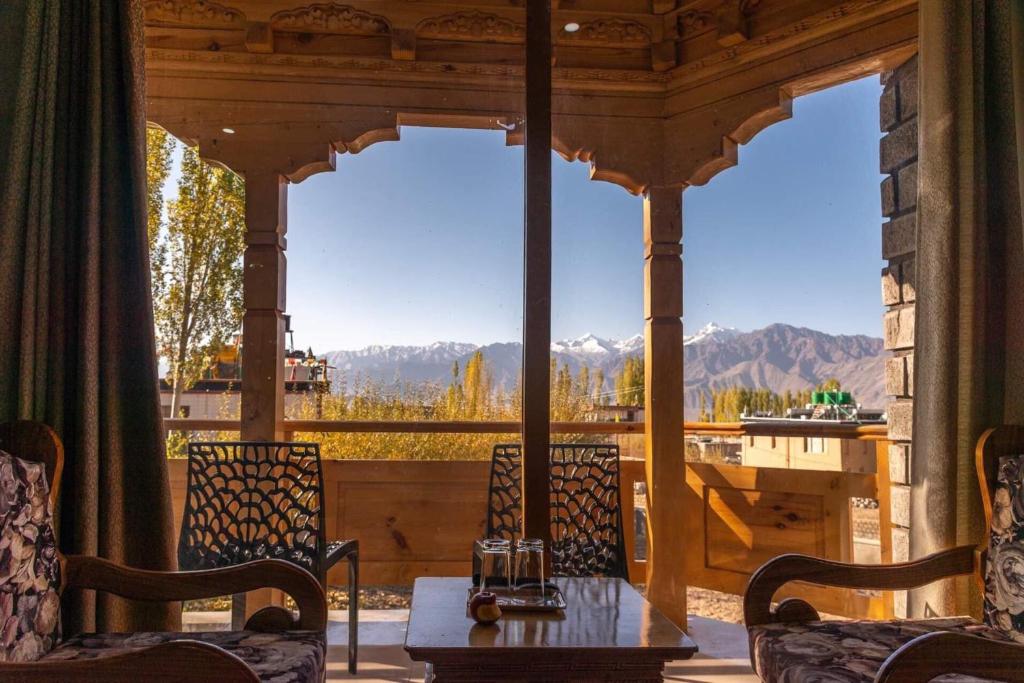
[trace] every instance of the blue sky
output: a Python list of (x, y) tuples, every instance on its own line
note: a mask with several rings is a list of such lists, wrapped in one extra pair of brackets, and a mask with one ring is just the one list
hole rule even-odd
[[(426, 344), (439, 339), (483, 343), (520, 339), (522, 307), (522, 148), (506, 147), (501, 132), (403, 128), (401, 141), (375, 144), (357, 155), (339, 155), (336, 172), (316, 175), (289, 189), (288, 303), (297, 345), (321, 352), (377, 344)], [(684, 193), (685, 326), (691, 333), (709, 321), (748, 330), (779, 321), (833, 332), (881, 335), (880, 222), (878, 156), (878, 77), (873, 77), (797, 99), (792, 119), (767, 128), (739, 151), (739, 165)], [(642, 202), (614, 184), (589, 181), (587, 165), (554, 159), (554, 246), (553, 337), (559, 339), (591, 333), (610, 338), (624, 338), (642, 331)]]

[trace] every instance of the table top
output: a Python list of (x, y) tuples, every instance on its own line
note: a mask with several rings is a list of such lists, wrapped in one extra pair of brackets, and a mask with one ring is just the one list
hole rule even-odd
[(576, 650), (587, 648), (610, 650), (623, 654), (633, 651), (665, 660), (688, 659), (698, 650), (696, 644), (646, 600), (626, 581), (618, 578), (555, 578), (566, 599), (567, 608), (559, 613), (505, 612), (500, 620), (492, 626), (478, 625), (468, 616), (466, 604), (471, 578), (446, 578), (424, 577), (415, 581), (405, 647), (414, 659), (430, 659), (430, 653), (477, 652), (496, 649), (526, 654), (533, 650), (542, 650), (548, 654), (559, 648)]

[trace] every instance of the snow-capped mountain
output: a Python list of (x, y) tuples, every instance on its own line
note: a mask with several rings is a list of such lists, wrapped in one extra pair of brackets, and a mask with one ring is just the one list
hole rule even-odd
[[(684, 339), (685, 402), (687, 419), (696, 419), (700, 392), (739, 384), (753, 388), (768, 388), (776, 392), (804, 390), (835, 376), (866, 407), (883, 407), (885, 403), (883, 372), (885, 355), (881, 339), (858, 335), (834, 335), (778, 323), (759, 330), (745, 332), (711, 323)], [(496, 382), (510, 388), (518, 376), (523, 351), (519, 342), (494, 343), (483, 346), (468, 343), (438, 342), (425, 346), (373, 346), (355, 351), (334, 351), (326, 354), (329, 363), (337, 368), (338, 376), (350, 382), (359, 377), (382, 382), (433, 382), (447, 385), (454, 361), (462, 367), (477, 350), (482, 351)], [(628, 357), (643, 354), (644, 340), (642, 333), (624, 340), (605, 339), (589, 333), (581, 337), (551, 343), (552, 356), (561, 364), (566, 362), (574, 373), (584, 364), (604, 373), (607, 391), (613, 388), (614, 379)]]
[(735, 328), (723, 327), (714, 322), (710, 322), (703, 327), (695, 334), (684, 337), (684, 346), (700, 343), (708, 340), (719, 341), (725, 341), (734, 338), (742, 333)]
[(359, 376), (378, 381), (393, 381), (398, 380), (412, 382), (437, 381), (449, 377), (453, 362), (467, 358), (478, 348), (475, 344), (452, 342), (436, 342), (426, 346), (371, 346), (358, 350), (329, 352), (325, 355), (329, 364), (335, 367), (340, 375), (352, 379)]

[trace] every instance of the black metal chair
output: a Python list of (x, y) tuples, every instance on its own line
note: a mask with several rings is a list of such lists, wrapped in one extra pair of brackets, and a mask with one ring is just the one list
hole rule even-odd
[[(344, 558), (349, 561), (349, 671), (355, 674), (358, 649), (358, 563), (359, 545), (357, 540), (326, 541), (323, 502), (323, 481), (319, 444), (284, 442), (193, 442), (188, 445), (188, 488), (178, 547), (179, 569), (197, 570), (231, 566), (266, 558), (287, 560), (311, 572), (326, 589), (327, 571)], [(245, 605), (244, 594), (232, 596), (232, 629), (239, 629), (244, 621)]]
[[(620, 500), (619, 449), (614, 445), (552, 444), (550, 452), (551, 482), (551, 563), (553, 576), (583, 577), (588, 576), (619, 577), (628, 580), (628, 560), (625, 550)], [(513, 540), (521, 534), (521, 447), (517, 444), (495, 445), (492, 456), (487, 523), (487, 538), (502, 538)]]

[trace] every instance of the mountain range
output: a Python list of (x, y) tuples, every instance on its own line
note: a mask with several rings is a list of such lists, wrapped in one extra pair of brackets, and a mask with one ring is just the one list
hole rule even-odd
[[(767, 388), (777, 393), (807, 389), (835, 376), (865, 407), (884, 407), (885, 400), (883, 368), (885, 355), (881, 339), (860, 335), (835, 335), (779, 323), (749, 333), (711, 323), (692, 335), (684, 336), (685, 407), (687, 420), (697, 418), (700, 392), (739, 384), (750, 388)], [(436, 342), (426, 346), (372, 346), (353, 351), (332, 351), (325, 354), (329, 364), (337, 368), (337, 374), (351, 381), (358, 377), (381, 382), (432, 382), (448, 384), (454, 362), (464, 365), (477, 350), (481, 351), (497, 382), (511, 388), (520, 370), (522, 347), (518, 341), (481, 345), (453, 342)], [(639, 334), (624, 340), (611, 340), (588, 334), (579, 338), (553, 342), (550, 349), (559, 364), (567, 363), (574, 373), (584, 364), (604, 372), (607, 392), (613, 390), (613, 377), (620, 371), (627, 357), (643, 354), (644, 338)]]

